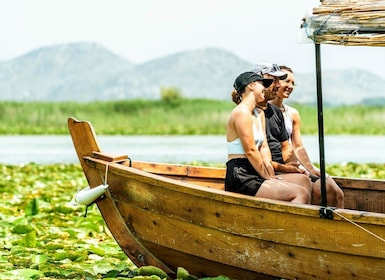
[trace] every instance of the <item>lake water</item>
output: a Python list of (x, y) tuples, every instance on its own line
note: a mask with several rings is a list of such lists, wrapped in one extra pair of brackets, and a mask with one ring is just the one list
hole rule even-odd
[[(225, 136), (98, 136), (98, 140), (103, 151), (122, 154), (127, 154), (134, 160), (180, 163), (185, 163), (196, 161), (219, 163), (226, 161), (226, 145)], [(13, 164), (19, 164), (33, 162), (41, 164), (60, 163), (78, 163), (70, 136), (0, 136), (0, 163)], [(369, 163), (385, 163), (385, 136), (339, 136), (325, 136), (325, 163), (342, 163), (346, 162)], [(318, 136), (303, 136), (304, 143), (313, 162), (319, 162)]]

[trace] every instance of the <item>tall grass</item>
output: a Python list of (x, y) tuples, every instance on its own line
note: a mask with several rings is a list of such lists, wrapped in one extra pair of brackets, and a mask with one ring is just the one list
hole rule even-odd
[[(368, 106), (356, 105), (355, 106), (323, 107), (324, 130), (325, 134), (340, 134), (363, 135), (385, 135), (385, 107), (381, 106)], [(302, 134), (306, 134), (313, 135), (318, 133), (318, 120), (317, 107), (313, 106), (297, 104), (290, 104), (294, 107), (298, 109), (301, 115), (301, 130)]]
[[(234, 105), (231, 101), (224, 101), (200, 99), (179, 99), (177, 100), (128, 100), (104, 102), (79, 103), (71, 102), (50, 103), (44, 102), (0, 102), (0, 134), (68, 134), (66, 120), (71, 116), (81, 120), (91, 121), (98, 134), (145, 135), (224, 135), (226, 131), (226, 125), (227, 119)], [(385, 107), (376, 107), (353, 106), (349, 107), (332, 107), (324, 108), (324, 126), (326, 134), (366, 134), (377, 135), (385, 133)], [(301, 112), (302, 134), (314, 134), (318, 133), (317, 122), (317, 110), (315, 106), (293, 105)]]

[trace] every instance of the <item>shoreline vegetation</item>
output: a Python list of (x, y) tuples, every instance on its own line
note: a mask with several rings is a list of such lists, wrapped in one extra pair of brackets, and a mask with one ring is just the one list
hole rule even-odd
[[(235, 104), (230, 101), (224, 101), (204, 99), (187, 99), (181, 97), (173, 99), (149, 100), (138, 99), (134, 100), (108, 101), (84, 103), (70, 102), (22, 102), (0, 101), (0, 111), (2, 118), (0, 125), (0, 135), (63, 135), (68, 134), (67, 123), (67, 118), (71, 116), (81, 120), (91, 121), (98, 134), (103, 135), (225, 135), (225, 130), (227, 119)], [(385, 130), (385, 106), (369, 106), (355, 105), (353, 106), (340, 106), (336, 107), (324, 106), (323, 114), (325, 135), (382, 135)], [(316, 135), (318, 131), (317, 109), (315, 105), (291, 104), (301, 112), (301, 127), (303, 135)]]

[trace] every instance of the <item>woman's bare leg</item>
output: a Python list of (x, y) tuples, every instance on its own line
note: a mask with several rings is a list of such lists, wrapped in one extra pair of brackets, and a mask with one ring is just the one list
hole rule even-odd
[(256, 195), (258, 197), (275, 199), (279, 200), (288, 201), (295, 203), (310, 204), (311, 200), (311, 194), (307, 188), (281, 179), (273, 179), (269, 180), (266, 180), (261, 186)]
[[(326, 177), (326, 186), (327, 198), (326, 196), (328, 206), (336, 207), (340, 208), (344, 208), (344, 194), (340, 187), (337, 184), (331, 177)], [(319, 205), (321, 204), (321, 180), (319, 179), (314, 183), (312, 199), (312, 204)]]
[(281, 178), (286, 181), (305, 187), (311, 194), (313, 188), (313, 184), (308, 176), (304, 174), (298, 173), (285, 173), (275, 176)]

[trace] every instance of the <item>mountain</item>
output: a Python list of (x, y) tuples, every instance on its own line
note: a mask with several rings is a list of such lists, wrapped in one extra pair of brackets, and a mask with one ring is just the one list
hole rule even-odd
[(252, 63), (247, 62), (226, 51), (218, 49), (212, 49), (199, 50), (179, 53), (171, 55), (142, 64), (137, 66), (138, 72), (148, 76), (152, 83), (158, 86), (158, 92), (160, 86), (171, 86), (176, 87), (182, 90), (184, 96), (189, 97), (198, 98), (196, 97), (230, 100), (230, 95), (235, 77), (240, 73), (252, 67)]
[(129, 73), (135, 66), (121, 58), (96, 44), (81, 43), (77, 44), (60, 45), (51, 47), (44, 47), (30, 52), (22, 56), (7, 62), (0, 64), (0, 87), (1, 97), (3, 100), (38, 101), (46, 101), (77, 100), (84, 101), (98, 99), (101, 94), (107, 89), (108, 80), (117, 75), (122, 71)]
[[(377, 75), (367, 71), (358, 69), (344, 69), (342, 70), (330, 70), (322, 72), (322, 84), (323, 100), (326, 104), (335, 105), (341, 105), (364, 104), (373, 105), (373, 100), (376, 100), (377, 105), (385, 104), (385, 79), (384, 79)], [(316, 78), (315, 74), (308, 74), (296, 74), (296, 81), (298, 85), (290, 98), (293, 101), (300, 103), (316, 103)]]
[[(25, 101), (75, 101), (79, 102), (130, 99), (138, 98), (147, 99), (160, 99), (160, 87), (175, 87), (181, 90), (182, 94), (188, 98), (203, 98), (225, 100), (231, 100), (230, 96), (233, 81), (238, 74), (252, 68), (253, 63), (243, 60), (226, 50), (210, 48), (199, 50), (182, 52), (173, 54), (139, 64), (132, 63), (96, 43), (87, 43), (82, 42), (68, 44), (43, 47), (9, 61), (0, 62), (0, 100)], [(375, 74), (358, 69), (345, 69), (323, 72), (323, 99), (325, 103), (336, 104), (353, 104), (358, 103), (385, 104), (385, 80)], [(303, 73), (297, 72), (296, 79), (298, 86), (290, 99), (291, 102), (308, 103), (316, 103), (315, 73)]]

